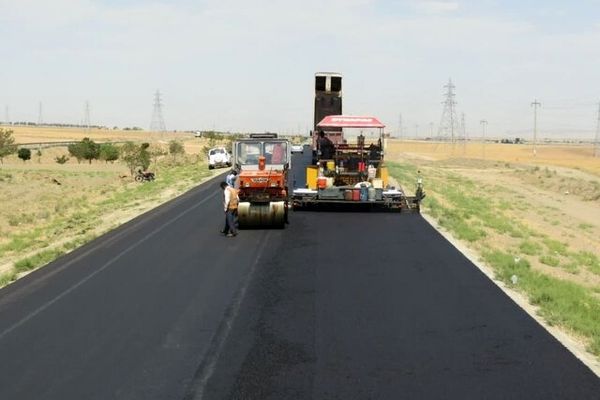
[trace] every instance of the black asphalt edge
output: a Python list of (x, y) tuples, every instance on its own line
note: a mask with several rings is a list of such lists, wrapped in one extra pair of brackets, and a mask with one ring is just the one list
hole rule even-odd
[(0, 289), (0, 301), (4, 300), (13, 293), (18, 291), (29, 284), (32, 280), (48, 278), (64, 269), (60, 266), (67, 266), (77, 259), (84, 257), (92, 253), (96, 250), (115, 240), (118, 240), (121, 236), (136, 230), (146, 224), (151, 223), (157, 218), (178, 206), (196, 195), (203, 190), (208, 190), (209, 186), (217, 181), (222, 180), (227, 171), (207, 179), (185, 192), (143, 213), (136, 216), (113, 229), (106, 232), (77, 248), (61, 256), (45, 265), (33, 270)]
[(480, 259), (480, 255), (456, 238), (448, 231), (442, 228), (433, 217), (423, 213), (420, 214), (426, 222), (443, 237), (460, 253), (469, 261), (474, 265), (512, 301), (543, 328), (561, 345), (565, 348), (594, 373), (600, 379), (600, 360), (595, 356), (587, 351), (584, 344), (579, 342), (567, 333), (555, 326), (551, 326), (540, 316), (537, 313), (538, 308), (531, 304), (525, 295), (511, 288), (501, 281), (495, 278), (493, 268)]

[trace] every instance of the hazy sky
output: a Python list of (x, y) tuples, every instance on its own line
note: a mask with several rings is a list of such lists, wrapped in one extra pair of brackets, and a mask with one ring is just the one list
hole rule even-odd
[(546, 1), (310, 0), (190, 0), (168, 1), (132, 0), (0, 0), (0, 120), (4, 120), (6, 104), (12, 121), (23, 120), (38, 121), (38, 102), (42, 102), (45, 122), (82, 122), (85, 101), (90, 100), (92, 124), (150, 127), (154, 91), (160, 88), (164, 99), (164, 116), (168, 129), (213, 129), (237, 131), (304, 131), (312, 122), (313, 78), (315, 71), (337, 71), (344, 75), (344, 114), (375, 114), (396, 133), (401, 112), (405, 134), (414, 135), (418, 123), (420, 136), (428, 134), (432, 121), (437, 128), (442, 112), (443, 86), (451, 76), (456, 86), (457, 111), (465, 113), (469, 134), (479, 135), (481, 118), (489, 120), (489, 134), (523, 136), (530, 134), (533, 122), (532, 100), (540, 99), (539, 125), (543, 136), (559, 133), (591, 138), (595, 130), (600, 96), (600, 0)]

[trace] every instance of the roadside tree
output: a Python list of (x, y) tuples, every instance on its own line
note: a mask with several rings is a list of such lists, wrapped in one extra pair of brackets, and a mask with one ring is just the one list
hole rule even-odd
[(111, 163), (118, 159), (119, 157), (119, 150), (114, 144), (110, 143), (104, 143), (100, 145), (99, 150), (99, 160), (104, 160), (107, 164), (110, 160)]
[(149, 150), (150, 155), (155, 168), (156, 168), (157, 162), (159, 157), (164, 156), (168, 154), (167, 150), (162, 146), (159, 144), (153, 144)]
[(17, 147), (15, 143), (14, 137), (12, 136), (13, 130), (6, 130), (0, 127), (0, 163), (4, 164), (3, 163), (3, 158), (16, 152), (17, 151)]
[(150, 155), (148, 151), (149, 143), (143, 143), (139, 145), (132, 142), (127, 142), (121, 146), (120, 151), (120, 158), (125, 162), (129, 169), (132, 176), (137, 168), (141, 168), (145, 170), (149, 167), (150, 163)]
[(148, 149), (150, 146), (150, 144), (145, 142), (140, 145), (139, 155), (139, 159), (140, 165), (141, 165), (143, 170), (147, 170), (150, 164), (150, 153)]
[(175, 140), (171, 140), (169, 143), (169, 153), (172, 155), (173, 159), (176, 159), (176, 156), (182, 154), (180, 155), (185, 154), (185, 150), (181, 142)]
[(79, 163), (84, 159), (83, 154), (84, 151), (80, 141), (76, 143), (73, 143), (68, 145), (68, 151), (71, 156), (75, 158), (76, 158), (77, 162)]
[(100, 146), (92, 140), (88, 138), (84, 138), (80, 143), (82, 150), (82, 157), (86, 160), (91, 164), (91, 160), (98, 159), (99, 155), (99, 150)]
[(19, 158), (23, 160), (23, 162), (24, 162), (31, 159), (31, 150), (27, 148), (20, 148), (17, 154)]

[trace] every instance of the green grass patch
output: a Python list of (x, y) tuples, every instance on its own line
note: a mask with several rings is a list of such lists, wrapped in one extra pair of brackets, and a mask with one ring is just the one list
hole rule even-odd
[(14, 266), (14, 270), (19, 273), (32, 270), (40, 267), (47, 264), (52, 261), (59, 257), (65, 253), (63, 249), (47, 249), (49, 250), (44, 250), (30, 257), (25, 258), (15, 262)]
[(557, 257), (550, 255), (543, 255), (539, 257), (539, 261), (543, 264), (554, 267), (558, 267), (560, 264), (560, 259)]
[(534, 256), (534, 255), (538, 255), (540, 254), (542, 250), (542, 246), (538, 243), (530, 240), (525, 240), (521, 242), (519, 246), (519, 250), (524, 254)]
[(17, 275), (16, 271), (12, 270), (10, 271), (5, 273), (1, 275), (0, 276), (0, 287), (6, 286), (7, 284), (11, 283), (17, 279)]
[(593, 224), (585, 223), (580, 223), (578, 226), (579, 229), (585, 231), (593, 230), (594, 226)]
[(571, 253), (571, 258), (578, 264), (582, 266), (586, 266), (589, 270), (595, 274), (600, 274), (600, 261), (598, 257), (593, 253), (586, 251), (580, 251), (575, 253)]
[(499, 251), (484, 252), (484, 260), (495, 269), (497, 278), (512, 286), (511, 277), (515, 274), (518, 278), (516, 287), (527, 294), (531, 303), (539, 307), (540, 313), (549, 324), (562, 326), (590, 339), (588, 350), (595, 354), (600, 356), (600, 300), (595, 297), (582, 287), (573, 283), (556, 279), (532, 270), (528, 262), (522, 259), (517, 263), (511, 254)]
[(564, 256), (568, 256), (568, 248), (567, 244), (559, 241), (547, 238), (544, 238), (543, 241), (544, 244), (550, 252)]

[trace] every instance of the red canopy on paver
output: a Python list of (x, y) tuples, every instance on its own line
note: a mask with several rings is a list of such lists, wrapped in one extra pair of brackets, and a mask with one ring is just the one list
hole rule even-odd
[(386, 126), (380, 122), (377, 118), (370, 116), (360, 116), (338, 115), (331, 115), (324, 118), (317, 126), (324, 128), (328, 127), (333, 128), (333, 127), (342, 128), (383, 128)]

